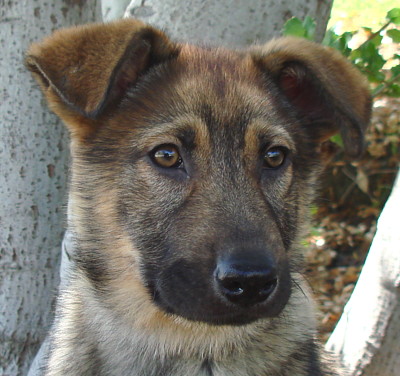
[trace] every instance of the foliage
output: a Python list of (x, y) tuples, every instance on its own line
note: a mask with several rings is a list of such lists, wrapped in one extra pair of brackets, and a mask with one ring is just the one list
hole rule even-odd
[[(360, 31), (348, 31), (338, 35), (333, 29), (329, 29), (326, 33), (323, 44), (330, 46), (338, 50), (352, 61), (367, 77), (371, 83), (373, 88), (372, 93), (373, 97), (380, 95), (395, 97), (400, 97), (400, 55), (395, 52), (386, 58), (382, 53), (382, 43), (384, 36), (391, 39), (393, 43), (400, 43), (400, 31), (398, 27), (400, 24), (400, 8), (394, 8), (387, 13), (384, 24), (379, 30), (375, 31), (368, 27), (363, 27), (361, 31), (365, 36), (366, 40), (354, 48), (360, 36)], [(310, 40), (314, 40), (315, 29), (316, 25), (314, 20), (308, 16), (302, 21), (295, 17), (288, 20), (284, 26), (283, 34), (305, 38)], [(389, 64), (391, 67), (387, 68)]]
[[(342, 312), (344, 306), (353, 290), (375, 231), (377, 218), (389, 194), (398, 169), (400, 158), (400, 93), (399, 80), (400, 76), (399, 55), (395, 53), (397, 45), (400, 41), (400, 9), (392, 9), (386, 16), (385, 23), (375, 31), (366, 26), (355, 32), (336, 33), (333, 28), (327, 31), (323, 43), (338, 50), (347, 57), (367, 76), (372, 88), (372, 94), (375, 100), (370, 127), (366, 135), (367, 151), (361, 160), (354, 162), (346, 161), (343, 157), (343, 152), (339, 152), (326, 171), (324, 179), (327, 183), (321, 193), (318, 209), (312, 208), (315, 220), (314, 227), (307, 239), (306, 258), (308, 267), (307, 276), (313, 287), (319, 309), (322, 314), (320, 331), (322, 340), (327, 340)], [(314, 40), (315, 24), (313, 18), (307, 17), (302, 21), (294, 17), (285, 24), (283, 34)], [(336, 135), (330, 140), (343, 147), (340, 136)], [(360, 7), (365, 5), (364, 0), (356, 0)]]
[[(346, 206), (354, 211), (361, 205), (373, 206), (381, 209), (390, 192), (400, 161), (399, 111), (398, 110), (400, 94), (400, 55), (396, 53), (397, 44), (400, 40), (400, 8), (395, 8), (388, 12), (382, 26), (376, 32), (367, 27), (363, 27), (361, 31), (345, 32), (339, 35), (333, 29), (327, 30), (323, 43), (338, 50), (352, 61), (367, 77), (370, 83), (375, 101), (372, 124), (366, 136), (367, 142), (367, 151), (362, 159), (356, 162), (344, 162), (342, 152), (333, 160), (327, 171), (329, 185), (323, 193), (324, 199), (329, 200), (335, 208)], [(287, 21), (282, 34), (306, 38), (313, 41), (315, 32), (315, 21), (307, 16), (303, 21), (293, 18)], [(342, 142), (340, 135), (336, 135), (330, 140), (342, 147)]]
[[(353, 288), (357, 279), (376, 228), (376, 221), (393, 185), (400, 161), (400, 90), (399, 86), (400, 70), (399, 63), (400, 57), (396, 52), (396, 43), (400, 43), (400, 9), (392, 9), (387, 15), (384, 24), (375, 31), (365, 26), (356, 32), (336, 33), (333, 28), (327, 31), (323, 43), (337, 49), (354, 63), (368, 78), (371, 85), (374, 102), (371, 124), (366, 135), (367, 150), (362, 159), (355, 162), (346, 161), (343, 157), (343, 152), (339, 152), (326, 169), (325, 179), (327, 183), (322, 191), (315, 217), (314, 228), (307, 240), (307, 250), (306, 257), (309, 268), (307, 275), (314, 289), (319, 308), (322, 313), (321, 327), (322, 339), (326, 340), (332, 331)], [(308, 17), (302, 21), (296, 18), (287, 21), (283, 34), (306, 38), (310, 40), (314, 39), (315, 21)], [(336, 135), (330, 140), (341, 146), (341, 139)], [(365, 6), (365, 1), (356, 0), (359, 6)]]
[(382, 26), (382, 22), (385, 18), (388, 9), (392, 9), (396, 4), (395, 0), (334, 0), (330, 19), (328, 25), (344, 31), (357, 30), (366, 25), (374, 29), (378, 29)]

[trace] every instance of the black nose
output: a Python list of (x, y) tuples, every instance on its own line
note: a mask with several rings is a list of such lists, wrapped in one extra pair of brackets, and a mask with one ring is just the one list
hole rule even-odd
[(225, 262), (219, 262), (215, 271), (215, 277), (219, 290), (227, 299), (233, 303), (244, 306), (250, 306), (265, 301), (271, 294), (277, 286), (277, 275), (275, 267), (269, 265), (255, 264), (251, 264), (244, 262)]

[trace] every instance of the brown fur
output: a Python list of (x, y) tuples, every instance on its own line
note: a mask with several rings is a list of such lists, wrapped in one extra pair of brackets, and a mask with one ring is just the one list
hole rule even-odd
[[(302, 273), (301, 239), (318, 175), (321, 170), (329, 137), (340, 131), (349, 156), (360, 156), (363, 146), (363, 134), (369, 119), (370, 101), (366, 84), (358, 72), (336, 52), (310, 42), (291, 38), (278, 39), (246, 51), (233, 51), (173, 43), (165, 34), (136, 20), (124, 20), (113, 23), (92, 25), (62, 30), (29, 49), (26, 64), (39, 82), (52, 110), (65, 122), (71, 133), (72, 167), (69, 210), (69, 226), (76, 242), (75, 265), (68, 288), (60, 294), (45, 375), (244, 376), (304, 376), (339, 375), (326, 361), (317, 344), (313, 303)], [(272, 293), (258, 303), (231, 302), (218, 284), (218, 274), (226, 264), (236, 267), (232, 260), (255, 267), (260, 262), (276, 271)], [(161, 145), (174, 145), (184, 162), (177, 167), (163, 169), (154, 162), (154, 151)], [(262, 163), (266, 152), (278, 149), (285, 159), (276, 169)]]

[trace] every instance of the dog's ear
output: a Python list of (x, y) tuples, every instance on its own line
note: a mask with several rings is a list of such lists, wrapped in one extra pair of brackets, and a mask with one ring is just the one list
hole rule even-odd
[(323, 142), (327, 140), (333, 135), (340, 132), (345, 148), (346, 153), (351, 157), (356, 158), (360, 156), (364, 148), (364, 134), (370, 119), (371, 107), (371, 100), (366, 80), (353, 65), (335, 50), (298, 38), (279, 38), (268, 43), (260, 49), (253, 50), (253, 59), (262, 70), (275, 81), (280, 90), (292, 105), (309, 129), (309, 134), (318, 142)]
[(51, 107), (70, 127), (74, 128), (73, 123), (85, 124), (89, 126), (95, 124), (93, 120), (100, 116), (109, 109), (111, 105), (119, 100), (128, 87), (136, 82), (139, 76), (145, 72), (151, 66), (170, 59), (178, 54), (178, 47), (169, 40), (165, 34), (137, 20), (127, 19), (107, 24), (92, 24), (60, 30), (41, 42), (32, 45), (27, 53), (26, 62), (27, 66), (39, 83), (47, 98)]

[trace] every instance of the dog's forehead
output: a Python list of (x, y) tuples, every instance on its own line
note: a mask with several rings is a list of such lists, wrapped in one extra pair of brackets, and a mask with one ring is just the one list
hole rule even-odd
[[(286, 134), (285, 129), (287, 125), (276, 103), (276, 93), (271, 91), (268, 86), (272, 86), (272, 91), (276, 88), (268, 83), (257, 68), (249, 54), (218, 48), (204, 48), (187, 45), (183, 47), (178, 59), (173, 61), (157, 80), (162, 83), (156, 91), (151, 91), (157, 95), (149, 101), (157, 106), (152, 113), (162, 121), (153, 121), (149, 130), (151, 134), (160, 133), (181, 132), (185, 129), (192, 129), (212, 134), (215, 139), (224, 136), (231, 135), (236, 140), (243, 140), (248, 132), (272, 136)], [(168, 127), (164, 124), (175, 124)]]
[[(190, 98), (197, 94), (197, 98), (208, 99), (208, 102), (215, 105), (219, 104), (228, 108), (232, 111), (234, 109), (232, 101), (239, 102), (243, 105), (238, 108), (240, 110), (242, 106), (257, 105), (255, 98), (266, 100), (268, 95), (263, 91), (261, 74), (256, 67), (250, 55), (245, 53), (228, 50), (221, 48), (203, 48), (188, 45), (182, 48), (181, 52), (173, 67), (177, 76), (177, 89), (181, 91), (188, 91), (184, 94)], [(254, 95), (257, 93), (262, 95)]]

